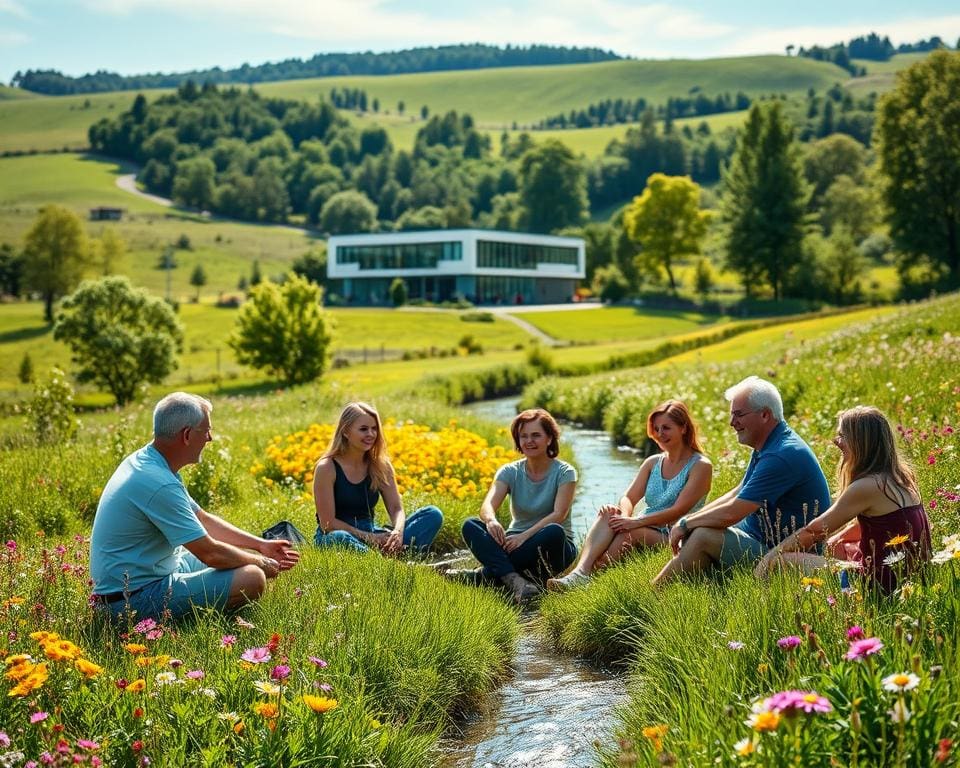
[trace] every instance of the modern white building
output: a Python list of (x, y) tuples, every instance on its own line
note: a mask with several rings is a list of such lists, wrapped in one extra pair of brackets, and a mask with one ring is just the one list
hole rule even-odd
[(397, 276), (406, 282), (409, 298), (439, 302), (464, 298), (476, 304), (559, 303), (571, 301), (578, 281), (585, 277), (585, 243), (579, 238), (472, 229), (439, 230), (331, 236), (328, 241), (327, 280), (337, 281), (330, 289), (352, 304), (384, 304), (389, 302), (389, 286)]

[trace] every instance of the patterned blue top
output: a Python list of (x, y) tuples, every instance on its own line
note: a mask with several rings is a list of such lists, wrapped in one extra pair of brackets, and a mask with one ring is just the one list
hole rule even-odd
[[(702, 458), (702, 454), (695, 451), (677, 475), (668, 480), (664, 479), (662, 472), (662, 464), (666, 454), (661, 454), (652, 469), (647, 482), (644, 499), (647, 506), (643, 512), (644, 516), (665, 510), (675, 503), (687, 482), (692, 466)], [(704, 505), (706, 495), (698, 500), (688, 513), (694, 512)]]

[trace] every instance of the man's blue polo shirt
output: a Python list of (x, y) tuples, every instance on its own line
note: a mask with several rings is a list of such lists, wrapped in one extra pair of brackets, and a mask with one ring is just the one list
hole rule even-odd
[(737, 499), (758, 503), (759, 508), (734, 526), (762, 543), (769, 549), (830, 507), (830, 493), (825, 477), (812, 449), (782, 420), (770, 434), (762, 447), (753, 451)]
[(189, 495), (178, 474), (171, 470), (165, 458), (151, 443), (124, 459), (106, 485), (100, 499), (94, 521), (91, 539), (91, 573), (94, 593), (101, 594), (137, 590), (177, 570), (182, 552), (180, 545), (203, 537), (207, 534), (194, 511), (200, 508)]

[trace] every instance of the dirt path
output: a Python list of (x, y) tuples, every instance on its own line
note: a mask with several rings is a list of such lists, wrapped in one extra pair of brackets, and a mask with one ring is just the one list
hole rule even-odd
[(118, 177), (116, 181), (117, 187), (127, 192), (160, 205), (167, 207), (172, 207), (174, 201), (162, 197), (144, 192), (137, 188), (136, 183), (136, 174), (126, 174)]

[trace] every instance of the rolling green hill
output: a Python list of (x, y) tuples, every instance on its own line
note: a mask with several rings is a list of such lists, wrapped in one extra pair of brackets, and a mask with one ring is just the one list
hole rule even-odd
[[(379, 122), (389, 129), (397, 147), (410, 147), (419, 124), (420, 106), (427, 105), (432, 114), (452, 109), (472, 114), (479, 125), (498, 134), (501, 129), (530, 124), (546, 117), (608, 98), (643, 97), (653, 105), (665, 103), (668, 97), (688, 95), (695, 88), (708, 95), (741, 90), (751, 96), (803, 92), (812, 87), (820, 91), (849, 78), (847, 73), (834, 65), (796, 57), (766, 56), (709, 60), (623, 61), (548, 67), (526, 67), (386, 76), (326, 78), (270, 83), (256, 86), (266, 96), (313, 100), (328, 94), (331, 88), (361, 88), (380, 100), (382, 115), (361, 115), (357, 120)], [(0, 98), (0, 152), (80, 149), (87, 146), (87, 127), (101, 118), (130, 107), (133, 91), (83, 96), (15, 98)], [(624, 126), (596, 129), (611, 134), (601, 140), (589, 130), (582, 138), (574, 138), (576, 131), (563, 131), (563, 138), (578, 150), (597, 155), (613, 135), (622, 135)], [(405, 115), (397, 115), (397, 101), (405, 101)], [(7, 88), (11, 95), (28, 96), (25, 92)], [(153, 98), (168, 91), (158, 90), (149, 93)]]

